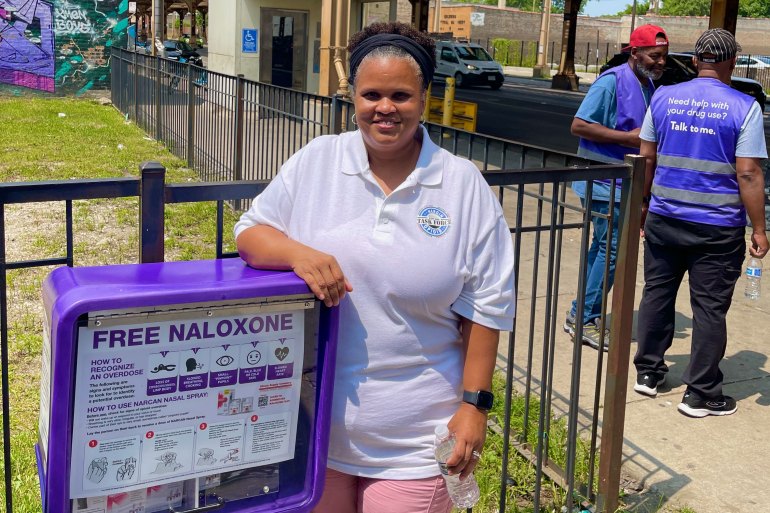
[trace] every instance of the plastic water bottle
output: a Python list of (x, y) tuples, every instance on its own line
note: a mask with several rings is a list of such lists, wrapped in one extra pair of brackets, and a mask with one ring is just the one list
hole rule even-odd
[(472, 474), (468, 475), (465, 479), (460, 480), (459, 475), (449, 475), (446, 462), (452, 455), (456, 440), (445, 425), (438, 425), (435, 430), (435, 456), (442, 476), (445, 480), (449, 495), (454, 505), (458, 508), (464, 509), (473, 507), (479, 500), (480, 494), (477, 482)]
[(745, 290), (745, 295), (748, 299), (755, 300), (759, 299), (761, 294), (761, 290), (762, 262), (759, 258), (751, 257), (748, 262), (746, 272), (747, 282)]

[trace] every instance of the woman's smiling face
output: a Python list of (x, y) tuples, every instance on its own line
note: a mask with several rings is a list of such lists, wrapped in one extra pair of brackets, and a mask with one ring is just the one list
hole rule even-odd
[(422, 79), (416, 71), (416, 64), (406, 58), (391, 56), (373, 56), (364, 60), (358, 68), (355, 79), (354, 98), (356, 121), (361, 132), (368, 151), (380, 152), (384, 151), (391, 152), (406, 149), (415, 141), (415, 136), (425, 104), (425, 92), (422, 86)]

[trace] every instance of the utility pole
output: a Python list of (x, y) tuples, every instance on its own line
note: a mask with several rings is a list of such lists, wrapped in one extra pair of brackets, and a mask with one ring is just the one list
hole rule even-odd
[(435, 33), (440, 33), (440, 26), (441, 4), (441, 0), (434, 0), (434, 8), (433, 31)]
[(157, 40), (163, 41), (165, 32), (165, 15), (164, 0), (153, 0), (153, 27), (152, 50), (152, 55), (158, 55), (159, 51), (155, 44), (156, 39)]
[(579, 77), (575, 72), (574, 61), (577, 17), (580, 6), (580, 0), (565, 0), (564, 21), (562, 35), (562, 47), (561, 58), (558, 72), (552, 79), (552, 88), (556, 89), (578, 91)]
[[(635, 22), (637, 10), (637, 0), (633, 0), (632, 8), (631, 25), (630, 31), (632, 34), (635, 28)], [(629, 35), (629, 39), (630, 41), (630, 37)]]
[(533, 77), (538, 78), (544, 77), (546, 78), (550, 76), (550, 65), (547, 61), (547, 49), (550, 25), (550, 20), (551, 0), (543, 0), (542, 9), (540, 35), (538, 46), (537, 62), (533, 70)]

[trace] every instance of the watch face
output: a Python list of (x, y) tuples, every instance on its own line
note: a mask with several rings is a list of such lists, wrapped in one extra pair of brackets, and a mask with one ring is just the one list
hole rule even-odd
[(483, 391), (478, 391), (477, 407), (484, 410), (489, 410), (493, 407), (494, 397), (491, 392)]
[(465, 391), (463, 394), (463, 400), (477, 407), (478, 409), (487, 411), (492, 408), (494, 397), (492, 393), (487, 391), (481, 391), (473, 392)]

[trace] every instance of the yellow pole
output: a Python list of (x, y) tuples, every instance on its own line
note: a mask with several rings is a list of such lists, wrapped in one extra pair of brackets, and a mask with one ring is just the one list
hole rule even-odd
[(429, 121), (430, 117), (430, 105), (432, 85), (433, 84), (429, 83), (426, 92), (425, 105), (422, 117), (425, 122)]
[(442, 124), (446, 126), (452, 126), (453, 103), (455, 94), (455, 79), (447, 76), (444, 95), (443, 110)]

